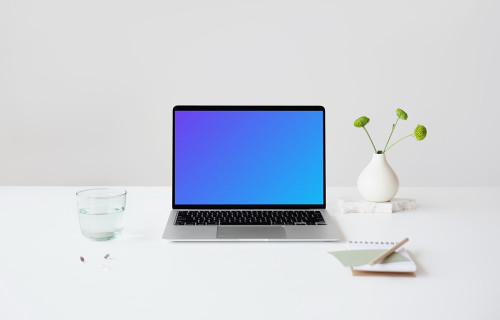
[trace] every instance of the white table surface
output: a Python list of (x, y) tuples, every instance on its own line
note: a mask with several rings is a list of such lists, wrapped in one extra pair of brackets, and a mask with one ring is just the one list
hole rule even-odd
[[(500, 319), (500, 210), (497, 204), (500, 197), (500, 188), (423, 188), (401, 189), (398, 196), (416, 198), (420, 206), (414, 210), (392, 214), (340, 214), (335, 206), (338, 196), (356, 196), (355, 188), (328, 188), (328, 208), (347, 240), (399, 240), (409, 236), (410, 242), (405, 246), (416, 262), (418, 269), (416, 278), (355, 277), (327, 252), (345, 249), (345, 242), (337, 243), (173, 243), (160, 239), (171, 207), (171, 189), (156, 187), (128, 187), (126, 228), (121, 238), (106, 242), (89, 241), (80, 234), (77, 217), (75, 192), (84, 187), (0, 187), (0, 319), (313, 319)], [(111, 253), (107, 271), (102, 269), (105, 253)], [(85, 256), (86, 263), (80, 262), (79, 256)]]

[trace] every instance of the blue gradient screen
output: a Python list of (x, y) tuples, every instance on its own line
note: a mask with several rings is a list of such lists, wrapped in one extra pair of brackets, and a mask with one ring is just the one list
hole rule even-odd
[(199, 111), (175, 110), (175, 176), (175, 205), (324, 205), (323, 195), (323, 111)]

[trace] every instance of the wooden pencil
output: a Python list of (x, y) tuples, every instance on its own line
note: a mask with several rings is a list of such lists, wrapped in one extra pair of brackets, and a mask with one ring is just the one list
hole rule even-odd
[(386, 251), (377, 257), (369, 263), (371, 265), (369, 266), (373, 266), (378, 263), (379, 263), (389, 256), (391, 254), (394, 252), (409, 241), (409, 239), (407, 238), (405, 238), (397, 244)]

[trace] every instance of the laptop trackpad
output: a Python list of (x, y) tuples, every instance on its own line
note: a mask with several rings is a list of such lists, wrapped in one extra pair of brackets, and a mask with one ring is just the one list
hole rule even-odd
[(276, 226), (263, 227), (257, 226), (217, 226), (217, 238), (220, 239), (286, 239), (287, 237), (284, 227)]

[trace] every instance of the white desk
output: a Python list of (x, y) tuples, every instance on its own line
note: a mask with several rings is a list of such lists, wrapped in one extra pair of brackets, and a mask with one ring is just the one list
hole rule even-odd
[[(500, 188), (431, 188), (401, 189), (398, 197), (415, 197), (421, 207), (415, 210), (392, 214), (340, 214), (335, 207), (337, 196), (355, 196), (355, 188), (328, 188), (329, 210), (348, 240), (399, 240), (408, 236), (410, 240), (406, 247), (418, 264), (417, 278), (355, 277), (327, 252), (346, 248), (344, 243), (171, 243), (161, 239), (171, 204), (171, 188), (129, 187), (126, 230), (121, 238), (107, 242), (93, 242), (80, 235), (76, 210), (75, 187), (0, 187), (0, 319), (9, 319), (314, 319), (500, 319), (500, 235), (500, 210), (493, 203), (500, 198)], [(102, 271), (103, 257), (108, 252), (114, 258), (109, 263), (110, 270)], [(79, 256), (84, 256), (87, 262), (80, 262)]]

